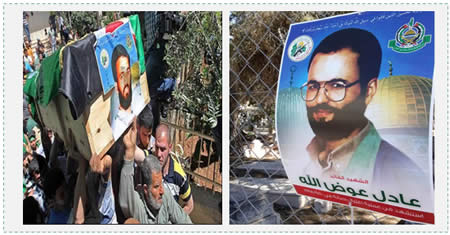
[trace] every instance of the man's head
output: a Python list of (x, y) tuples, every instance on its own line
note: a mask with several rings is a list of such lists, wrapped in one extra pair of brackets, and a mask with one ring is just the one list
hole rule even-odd
[(377, 80), (380, 68), (381, 58), (381, 48), (378, 41), (373, 34), (364, 30), (351, 28), (338, 31), (324, 38), (313, 53), (308, 68), (308, 82), (302, 88), (302, 96), (306, 102), (308, 118), (313, 132), (319, 137), (330, 140), (341, 139), (348, 136), (357, 128), (361, 127), (366, 121), (364, 113), (367, 106), (376, 92), (377, 84)]
[(126, 110), (130, 107), (132, 99), (132, 92), (130, 63), (130, 59), (127, 50), (121, 45), (117, 45), (114, 49), (112, 56), (112, 68), (114, 80), (116, 83), (116, 87), (119, 94), (119, 99), (120, 105), (122, 109)]
[(29, 174), (36, 183), (40, 184), (41, 182), (41, 178), (39, 164), (37, 159), (35, 158), (33, 158), (29, 163), (28, 168), (28, 172)]
[(65, 200), (67, 195), (65, 195), (65, 186), (66, 186), (64, 173), (63, 173), (61, 169), (56, 167), (57, 168), (52, 168), (50, 169), (45, 177), (44, 186), (44, 192), (46, 196), (52, 207), (59, 211), (63, 210), (65, 206)]
[(52, 144), (54, 142), (54, 138), (53, 131), (51, 129), (47, 128), (47, 135), (48, 137), (51, 141)]
[(161, 124), (157, 127), (155, 136), (156, 140), (155, 145), (155, 152), (157, 157), (160, 162), (161, 166), (166, 166), (166, 165), (169, 161), (169, 154), (172, 147), (171, 141), (169, 133), (169, 127), (165, 124)]
[(151, 135), (152, 135), (153, 119), (153, 115), (150, 107), (147, 104), (143, 110), (138, 116), (137, 121), (138, 136), (139, 142), (138, 144), (140, 148), (147, 149), (150, 143)]
[(44, 219), (42, 214), (40, 210), (39, 204), (34, 197), (30, 196), (23, 200), (23, 224), (40, 224), (44, 223)]
[(157, 158), (152, 155), (145, 158), (142, 164), (141, 169), (143, 181), (144, 185), (143, 186), (144, 194), (146, 202), (149, 207), (154, 210), (159, 210), (161, 207), (163, 202), (162, 198), (164, 193), (164, 189), (162, 181), (162, 175), (161, 166)]
[(33, 158), (33, 155), (31, 153), (25, 152), (23, 155), (23, 168), (27, 169), (29, 165), (29, 164)]
[(31, 149), (34, 151), (36, 151), (37, 147), (37, 143), (36, 143), (37, 141), (34, 135), (31, 135), (29, 139)]

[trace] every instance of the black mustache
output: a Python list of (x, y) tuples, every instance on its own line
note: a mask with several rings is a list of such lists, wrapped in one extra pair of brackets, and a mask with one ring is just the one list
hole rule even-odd
[(340, 109), (333, 107), (330, 106), (324, 103), (311, 107), (310, 107), (307, 109), (311, 112), (316, 112), (320, 110), (318, 109), (330, 110), (332, 112), (336, 112), (340, 111)]

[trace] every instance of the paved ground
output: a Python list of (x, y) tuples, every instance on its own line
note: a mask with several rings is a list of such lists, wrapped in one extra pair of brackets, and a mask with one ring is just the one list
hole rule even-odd
[(191, 183), (191, 188), (194, 199), (194, 209), (190, 215), (191, 219), (194, 224), (222, 224), (222, 210), (221, 206), (222, 198), (222, 194), (217, 192), (213, 194), (211, 190), (203, 187), (199, 187)]

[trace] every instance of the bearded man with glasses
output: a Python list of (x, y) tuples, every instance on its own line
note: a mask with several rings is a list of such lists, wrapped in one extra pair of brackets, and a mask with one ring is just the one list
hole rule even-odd
[[(311, 161), (307, 165), (306, 172), (324, 177), (338, 176), (353, 177), (361, 179), (373, 189), (389, 191), (412, 186), (408, 182), (414, 184), (416, 179), (421, 179), (421, 183), (426, 178), (420, 168), (402, 152), (381, 138), (372, 122), (365, 117), (364, 113), (377, 91), (377, 83), (381, 61), (381, 49), (378, 41), (373, 34), (365, 30), (351, 28), (338, 31), (324, 38), (314, 51), (311, 57), (308, 68), (308, 80), (301, 88), (301, 97), (305, 101), (309, 123), (315, 135), (307, 147)], [(415, 186), (411, 188), (419, 189)]]

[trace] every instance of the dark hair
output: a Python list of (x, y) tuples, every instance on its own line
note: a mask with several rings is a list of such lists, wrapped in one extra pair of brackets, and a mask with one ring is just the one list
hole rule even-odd
[(143, 184), (147, 184), (150, 187), (152, 183), (152, 173), (156, 173), (161, 172), (161, 168), (162, 169), (159, 161), (155, 156), (151, 155), (147, 156), (149, 157), (145, 157), (143, 162), (141, 166), (142, 178), (142, 182)]
[(29, 174), (32, 175), (33, 175), (34, 172), (39, 172), (40, 168), (39, 167), (39, 163), (38, 161), (34, 156), (33, 159), (29, 164), (28, 169)]
[(126, 56), (128, 59), (129, 64), (130, 62), (130, 60), (129, 55), (127, 51), (123, 46), (119, 44), (114, 49), (112, 55), (111, 63), (114, 81), (117, 82), (117, 74), (116, 63), (117, 59), (121, 56)]
[(45, 177), (44, 186), (44, 192), (47, 198), (47, 199), (51, 199), (55, 196), (56, 192), (56, 191), (60, 186), (64, 184), (65, 180), (65, 177), (63, 171), (59, 168), (51, 168), (47, 173)]
[(43, 216), (40, 209), (39, 204), (35, 199), (34, 197), (30, 196), (23, 200), (23, 224), (41, 224), (45, 221), (43, 221)]
[(32, 154), (28, 152), (25, 152), (23, 155), (23, 160), (25, 160), (25, 159), (28, 155), (32, 156)]
[(38, 170), (40, 174), (42, 180), (44, 180), (46, 175), (48, 171), (48, 163), (46, 159), (41, 155), (36, 152), (33, 152), (32, 155), (34, 160), (35, 158), (38, 164)]
[(146, 105), (139, 115), (138, 114), (137, 122), (140, 127), (144, 127), (148, 129), (152, 129), (153, 123), (153, 116), (152, 111), (149, 105)]
[(107, 152), (106, 154), (110, 155), (110, 156), (114, 162), (116, 160), (114, 159), (123, 160), (123, 156), (125, 155), (125, 146), (123, 143), (123, 136), (124, 135), (120, 136), (118, 140), (116, 140), (116, 141)]
[(103, 217), (98, 208), (98, 199), (100, 195), (99, 194), (98, 190), (100, 183), (101, 178), (102, 176), (89, 170), (86, 174), (86, 192), (87, 200), (85, 210), (85, 224), (100, 224)]
[(378, 77), (380, 69), (382, 51), (379, 43), (376, 37), (371, 33), (365, 30), (352, 28), (337, 31), (329, 35), (324, 39), (320, 43), (314, 51), (308, 65), (308, 72), (312, 62), (316, 54), (321, 53), (327, 54), (332, 52), (336, 52), (342, 49), (347, 48), (356, 53), (359, 54), (358, 61), (360, 83), (362, 88), (365, 89), (370, 79)]

